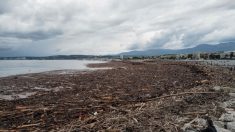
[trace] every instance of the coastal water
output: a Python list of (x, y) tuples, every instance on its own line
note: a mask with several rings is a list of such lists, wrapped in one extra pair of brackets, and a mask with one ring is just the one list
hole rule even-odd
[(49, 71), (60, 70), (86, 70), (91, 69), (86, 66), (87, 64), (96, 63), (103, 63), (106, 61), (100, 61), (82, 60), (0, 60), (0, 77), (4, 77), (14, 75), (24, 74), (31, 73), (36, 73)]

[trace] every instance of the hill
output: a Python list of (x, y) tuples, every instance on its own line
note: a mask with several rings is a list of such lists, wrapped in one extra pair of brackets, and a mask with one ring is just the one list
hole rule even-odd
[(228, 51), (235, 51), (235, 42), (230, 42), (226, 43), (221, 43), (216, 45), (202, 44), (199, 45), (193, 48), (189, 48), (176, 50), (166, 49), (154, 49), (139, 51), (133, 51), (121, 53), (119, 54), (130, 56), (153, 56), (167, 54), (184, 54), (188, 53), (203, 52), (211, 52)]

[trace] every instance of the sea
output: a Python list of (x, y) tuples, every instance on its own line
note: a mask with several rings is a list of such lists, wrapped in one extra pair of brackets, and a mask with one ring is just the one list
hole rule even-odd
[(50, 71), (61, 70), (88, 70), (92, 68), (87, 67), (87, 64), (98, 63), (104, 63), (108, 61), (87, 60), (0, 60), (0, 77), (5, 77), (15, 75), (25, 74), (32, 73), (37, 73)]

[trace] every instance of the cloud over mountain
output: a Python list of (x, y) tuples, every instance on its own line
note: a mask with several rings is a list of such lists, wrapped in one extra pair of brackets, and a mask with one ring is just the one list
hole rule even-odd
[(234, 23), (235, 19), (235, 2), (232, 0), (225, 0), (221, 1), (215, 0), (173, 0), (169, 1), (163, 0), (127, 0), (123, 1), (111, 0), (31, 0), (24, 1), (20, 0), (6, 0), (0, 2), (0, 55), (16, 55), (42, 55), (65, 54), (105, 54), (116, 53), (124, 51), (140, 49), (163, 48), (177, 49), (195, 46), (202, 43), (218, 43), (231, 41), (235, 41), (235, 27)]

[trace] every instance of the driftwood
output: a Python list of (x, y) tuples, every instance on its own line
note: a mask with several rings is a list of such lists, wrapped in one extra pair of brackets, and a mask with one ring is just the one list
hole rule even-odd
[(218, 92), (185, 92), (181, 93), (168, 95), (163, 96), (149, 99), (145, 100), (148, 101), (153, 101), (154, 100), (166, 98), (176, 96), (181, 96), (189, 94), (218, 94)]
[(29, 127), (33, 127), (41, 125), (42, 124), (39, 123), (35, 124), (30, 124), (19, 126), (16, 128), (21, 129)]
[[(207, 113), (213, 116), (217, 116), (222, 113), (221, 109), (215, 107), (220, 101), (226, 99), (227, 95), (222, 92), (210, 92), (211, 85), (219, 84), (230, 85), (235, 84), (233, 80), (228, 81), (229, 78), (235, 78), (233, 74), (223, 74), (213, 69), (207, 69), (190, 63), (163, 61), (151, 61), (153, 62), (135, 63), (112, 62), (107, 64), (103, 63), (102, 66), (114, 67), (113, 69), (102, 71), (85, 72), (82, 74), (75, 74), (69, 75), (63, 74), (59, 75), (49, 74), (39, 74), (35, 75), (36, 81), (29, 78), (20, 78), (12, 79), (12, 77), (0, 79), (0, 86), (7, 88), (4, 92), (16, 91), (18, 93), (31, 91), (35, 91), (38, 93), (30, 98), (9, 101), (5, 100), (0, 100), (0, 130), (14, 130), (18, 131), (22, 129), (32, 131), (36, 130), (47, 131), (55, 131), (59, 130), (70, 131), (94, 131), (105, 130), (134, 131), (142, 131), (146, 130), (153, 131), (179, 131), (183, 125), (196, 116), (202, 116)], [(32, 88), (41, 86), (42, 88), (55, 89), (59, 87), (64, 87), (56, 91), (42, 91)], [(211, 83), (196, 83), (202, 80), (207, 80)], [(124, 69), (119, 67), (125, 67)]]
[(207, 112), (202, 112), (198, 111), (200, 112), (193, 112), (183, 113), (183, 115), (194, 115), (207, 114)]

